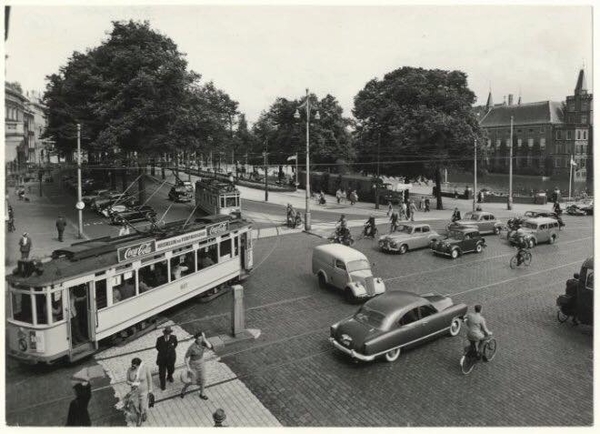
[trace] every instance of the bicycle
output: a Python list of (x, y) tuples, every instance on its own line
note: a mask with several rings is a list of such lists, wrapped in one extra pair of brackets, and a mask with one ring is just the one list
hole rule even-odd
[(365, 233), (366, 229), (366, 224), (365, 226), (358, 237), (357, 236), (357, 241), (366, 238), (376, 239), (378, 232), (377, 228), (375, 227), (371, 229), (369, 234), (367, 234)]
[[(532, 258), (532, 255), (530, 251), (524, 249), (520, 249), (510, 260), (510, 269), (514, 269), (520, 265), (520, 264), (524, 264), (525, 266), (529, 266), (531, 262)], [(519, 255), (521, 255), (521, 262), (519, 262)]]
[(483, 341), (481, 348), (482, 348), (481, 352), (473, 350), (470, 343), (465, 348), (462, 356), (460, 362), (461, 369), (464, 375), (468, 375), (474, 368), (477, 363), (481, 360), (488, 362), (492, 361), (497, 351), (497, 342), (492, 336), (487, 336)]

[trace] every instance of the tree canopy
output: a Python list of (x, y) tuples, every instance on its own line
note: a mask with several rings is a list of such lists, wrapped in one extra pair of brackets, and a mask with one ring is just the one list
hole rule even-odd
[[(434, 176), (438, 183), (440, 169), (447, 166), (472, 167), (474, 140), (482, 135), (471, 105), (475, 102), (475, 95), (468, 87), (466, 74), (460, 71), (428, 70), (420, 68), (402, 67), (385, 75), (382, 80), (373, 79), (355, 96), (353, 113), (357, 120), (357, 141), (360, 145), (358, 159), (372, 174), (375, 170), (372, 163), (376, 161), (378, 153), (382, 162), (380, 169), (382, 174), (413, 177), (419, 175)], [(437, 205), (441, 206), (440, 198)]]

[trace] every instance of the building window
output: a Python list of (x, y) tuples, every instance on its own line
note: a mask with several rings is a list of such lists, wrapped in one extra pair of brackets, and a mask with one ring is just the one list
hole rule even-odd
[(581, 140), (581, 132), (582, 131), (578, 130), (576, 132), (576, 138), (577, 140)]
[(587, 130), (583, 130), (582, 133), (582, 140), (586, 140), (588, 139)]
[(586, 167), (586, 158), (584, 157), (583, 159), (582, 157), (579, 161), (580, 166), (578, 167), (581, 169), (585, 169)]
[(555, 137), (557, 140), (561, 140), (562, 138), (562, 130), (556, 130), (556, 134)]
[(566, 140), (572, 140), (572, 131), (570, 130), (569, 129), (566, 133)]
[(581, 110), (583, 111), (587, 111), (589, 108), (588, 102), (586, 101), (582, 101), (581, 104)]
[(568, 111), (571, 112), (575, 111), (575, 106), (574, 102), (569, 102), (568, 105)]
[(554, 160), (554, 167), (556, 168), (560, 168), (560, 158), (558, 157), (557, 156)]
[(541, 139), (540, 137), (540, 148), (543, 150), (545, 150), (546, 146), (546, 139), (542, 137)]
[(526, 161), (527, 167), (531, 167), (532, 163), (532, 158), (531, 154), (528, 154), (527, 157)]
[(582, 147), (582, 153), (585, 155), (587, 155), (587, 144), (583, 144)]
[(575, 144), (575, 154), (579, 154), (580, 150), (580, 148), (578, 144)]
[(501, 145), (501, 139), (497, 139), (496, 142), (496, 146), (498, 149)]
[(581, 123), (583, 124), (587, 124), (588, 122), (588, 116), (586, 115), (582, 115), (581, 118)]
[(534, 143), (534, 139), (532, 138), (528, 138), (528, 147), (531, 148), (532, 148)]
[(522, 140), (520, 137), (517, 141), (517, 144), (518, 148), (521, 148), (522, 144)]

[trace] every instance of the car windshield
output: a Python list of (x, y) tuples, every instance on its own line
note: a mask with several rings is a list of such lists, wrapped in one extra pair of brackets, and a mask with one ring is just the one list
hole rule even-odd
[(459, 231), (449, 231), (448, 234), (447, 238), (457, 239), (458, 240), (462, 240), (463, 238), (463, 233)]
[(536, 213), (531, 211), (527, 211), (525, 214), (525, 217), (535, 217), (536, 215)]
[(537, 228), (537, 224), (536, 223), (526, 222), (523, 225), (523, 227), (530, 229), (535, 229)]
[(400, 225), (397, 230), (397, 232), (401, 232), (409, 234), (411, 234), (413, 230), (414, 229), (410, 226), (404, 225)]
[(365, 305), (363, 305), (354, 316), (354, 319), (359, 322), (376, 328), (381, 328), (385, 319), (385, 315), (380, 312), (371, 309)]
[(470, 212), (469, 212), (465, 214), (465, 216), (464, 220), (470, 220), (477, 221), (478, 219), (478, 215), (474, 214)]
[(351, 261), (347, 263), (347, 271), (351, 273), (352, 272), (364, 270), (370, 270), (370, 266), (368, 262), (368, 261), (361, 259), (362, 260), (357, 260)]

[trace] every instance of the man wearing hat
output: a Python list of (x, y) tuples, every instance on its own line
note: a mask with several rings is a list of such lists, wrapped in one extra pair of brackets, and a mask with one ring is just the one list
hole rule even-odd
[(59, 217), (56, 222), (56, 226), (58, 234), (58, 241), (61, 242), (63, 241), (63, 236), (65, 228), (67, 224), (63, 216), (59, 216)]
[(22, 237), (20, 238), (19, 243), (21, 255), (21, 259), (23, 260), (27, 260), (29, 256), (30, 251), (32, 247), (32, 243), (30, 238), (29, 237), (27, 232), (24, 232)]
[(214, 427), (223, 427), (227, 426), (222, 423), (226, 420), (226, 416), (225, 412), (222, 408), (218, 408), (213, 414)]
[(156, 343), (156, 349), (158, 353), (156, 362), (159, 368), (159, 377), (161, 390), (166, 390), (166, 380), (173, 382), (173, 376), (176, 357), (176, 348), (178, 344), (177, 338), (172, 334), (172, 330), (170, 326), (166, 326), (163, 330), (163, 336), (158, 337)]

